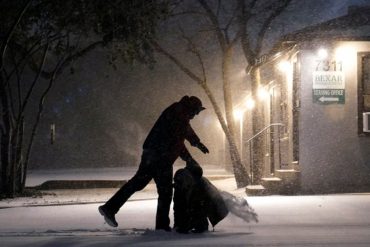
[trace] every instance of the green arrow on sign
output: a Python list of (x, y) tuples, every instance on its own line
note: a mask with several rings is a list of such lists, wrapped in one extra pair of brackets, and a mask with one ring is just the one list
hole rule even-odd
[(345, 102), (345, 90), (343, 89), (313, 89), (313, 101), (314, 103), (325, 104), (325, 105), (330, 104), (344, 104)]
[(338, 102), (339, 100), (339, 98), (337, 97), (325, 97), (323, 96), (319, 98), (319, 101), (324, 102)]

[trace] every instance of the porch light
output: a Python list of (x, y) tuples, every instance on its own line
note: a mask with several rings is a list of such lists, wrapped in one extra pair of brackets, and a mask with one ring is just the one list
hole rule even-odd
[(269, 96), (269, 92), (265, 89), (267, 88), (262, 87), (260, 89), (259, 87), (258, 94), (258, 98), (261, 100), (266, 100)]
[(328, 56), (328, 51), (326, 49), (322, 48), (321, 47), (318, 51), (318, 53), (317, 53), (320, 59), (326, 59)]
[(252, 98), (248, 98), (245, 102), (245, 105), (248, 110), (249, 108), (249, 110), (254, 108), (255, 106), (255, 102)]
[(353, 47), (347, 46), (339, 46), (335, 51), (335, 56), (337, 60), (341, 60), (342, 61), (348, 59), (354, 52), (354, 51)]
[(279, 61), (278, 68), (281, 72), (286, 72), (288, 71), (290, 67), (290, 63), (288, 61), (284, 60), (280, 62)]

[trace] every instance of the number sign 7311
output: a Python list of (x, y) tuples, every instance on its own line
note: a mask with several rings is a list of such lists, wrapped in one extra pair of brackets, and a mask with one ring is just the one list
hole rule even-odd
[(342, 71), (342, 61), (330, 60), (317, 60), (316, 63), (316, 71)]

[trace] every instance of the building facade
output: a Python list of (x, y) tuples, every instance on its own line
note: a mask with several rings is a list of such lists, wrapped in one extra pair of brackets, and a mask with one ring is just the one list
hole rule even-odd
[[(264, 116), (263, 147), (264, 158), (262, 183), (267, 187), (278, 187), (277, 191), (282, 193), (289, 191), (307, 193), (324, 193), (370, 191), (370, 132), (369, 128), (370, 102), (370, 17), (370, 8), (351, 7), (347, 15), (289, 34), (259, 67), (260, 87), (266, 96), (257, 102), (263, 107)], [(255, 151), (252, 142), (249, 137), (245, 142), (246, 158), (249, 167), (254, 166), (251, 157)]]

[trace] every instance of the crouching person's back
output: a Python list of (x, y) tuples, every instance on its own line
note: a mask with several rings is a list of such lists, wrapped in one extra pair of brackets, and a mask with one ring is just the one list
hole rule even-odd
[(210, 183), (208, 179), (202, 177), (202, 168), (198, 165), (187, 165), (187, 167), (183, 169), (179, 169), (175, 174), (174, 179), (174, 227), (177, 232), (182, 233), (187, 233), (191, 232), (196, 233), (201, 233), (207, 231), (209, 226), (208, 219), (213, 227), (224, 218), (228, 215), (228, 210), (224, 202), (220, 193), (215, 186)]

